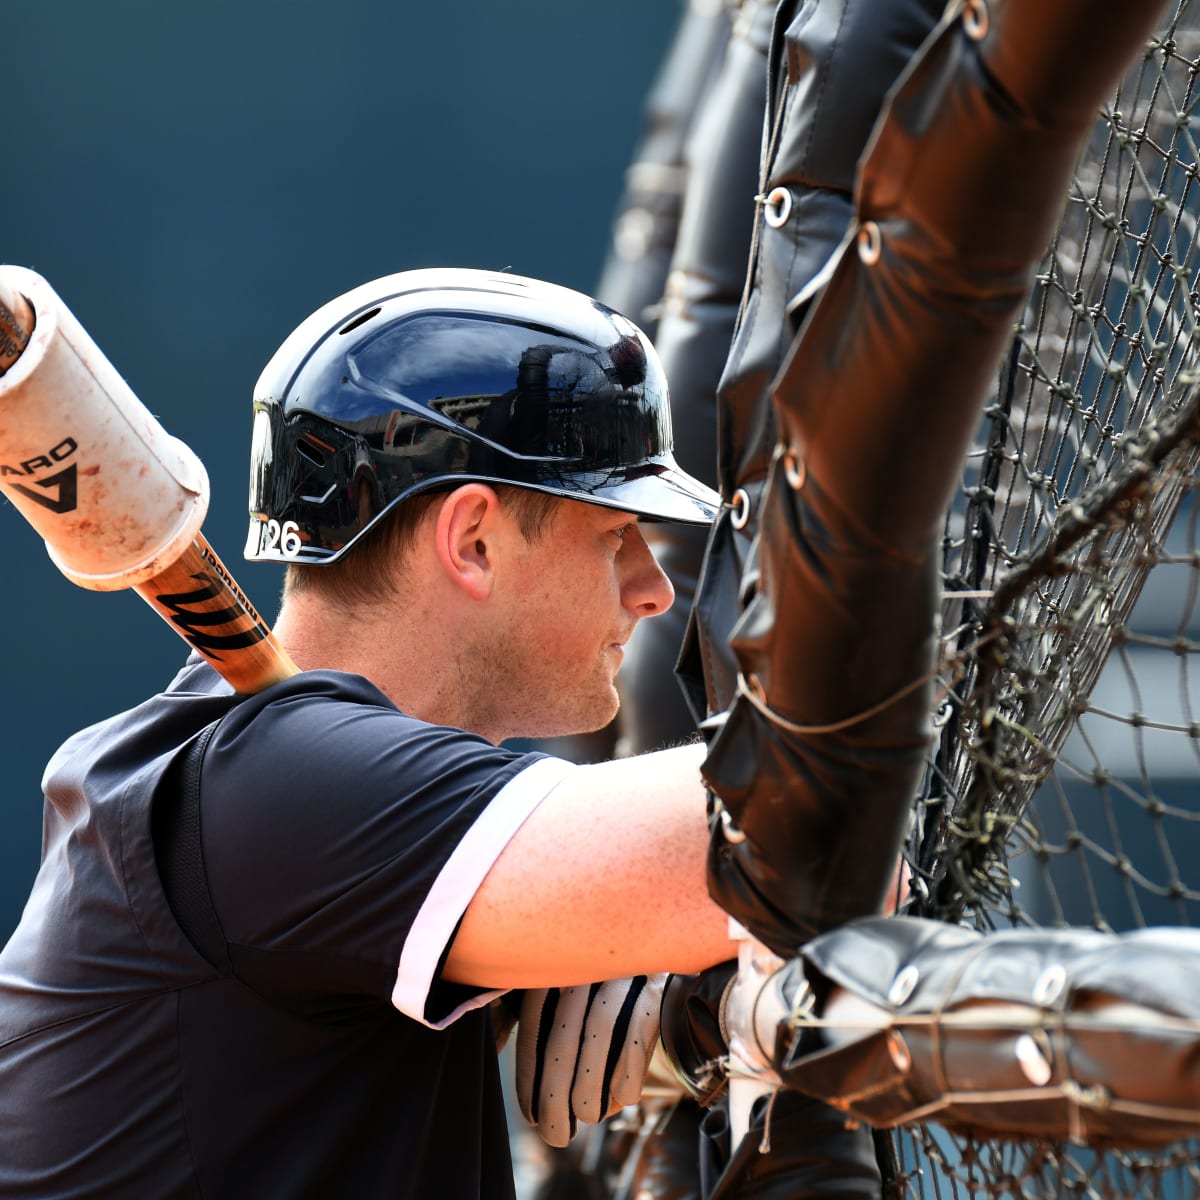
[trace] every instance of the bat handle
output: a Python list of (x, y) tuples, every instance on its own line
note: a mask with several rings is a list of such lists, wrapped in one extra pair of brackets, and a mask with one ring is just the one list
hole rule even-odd
[(35, 325), (35, 318), (32, 307), (23, 295), (6, 281), (0, 280), (0, 375), (4, 374), (20, 356), (28, 342)]
[(299, 671), (202, 534), (197, 534), (189, 547), (166, 569), (135, 587), (139, 594), (195, 649), (207, 659), (239, 693), (253, 694), (293, 675)]

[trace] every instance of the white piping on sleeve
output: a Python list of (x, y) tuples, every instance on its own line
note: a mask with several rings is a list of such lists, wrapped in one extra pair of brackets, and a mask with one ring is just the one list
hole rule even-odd
[(489, 870), (517, 830), (540, 803), (576, 765), (553, 757), (540, 759), (512, 778), (495, 796), (460, 841), (434, 881), (410, 929), (403, 948), (391, 999), (395, 1008), (430, 1028), (444, 1029), (465, 1012), (486, 1005), (508, 989), (500, 989), (473, 996), (448, 1015), (432, 1022), (426, 1018), (425, 1009), (434, 975), (461, 918)]

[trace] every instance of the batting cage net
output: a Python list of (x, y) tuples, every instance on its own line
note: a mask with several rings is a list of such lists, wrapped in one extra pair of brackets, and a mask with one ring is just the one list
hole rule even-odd
[[(1154, 926), (1192, 926), (1200, 915), (1200, 524), (1196, 498), (1200, 445), (1200, 349), (1195, 335), (1200, 296), (1197, 77), (1200, 72), (1200, 14), (1184, 0), (1130, 71), (1082, 154), (1062, 218), (1002, 365), (944, 535), (944, 673), (937, 742), (914, 813), (907, 854), (913, 880), (907, 913), (990, 930), (1072, 926), (1119, 932)], [(896, 1196), (930, 1198), (1013, 1196), (1180, 1197), (1200, 1194), (1200, 1139), (1140, 1150), (1091, 1144), (1085, 1139), (990, 1139), (918, 1123), (890, 1132)]]

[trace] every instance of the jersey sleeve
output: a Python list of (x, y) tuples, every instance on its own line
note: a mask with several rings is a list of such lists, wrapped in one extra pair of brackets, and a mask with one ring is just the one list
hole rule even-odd
[[(488, 1001), (503, 993), (496, 991), (480, 996), (466, 996), (458, 1004), (451, 999), (458, 990), (444, 983), (440, 990), (444, 1001), (435, 1005), (434, 983), (462, 915), (493, 863), (528, 815), (572, 767), (561, 759), (547, 757), (537, 759), (513, 775), (483, 810), (452, 851), (424, 899), (406, 939), (391, 1000), (400, 1011), (439, 1028), (469, 1008)], [(439, 1016), (429, 1008), (450, 1007), (449, 1016)]]
[(443, 982), (439, 974), (461, 917), (492, 864), (536, 805), (574, 768), (546, 755), (517, 753), (461, 731), (425, 724), (401, 713), (366, 681), (326, 671), (302, 675), (238, 706), (219, 726), (205, 757), (202, 784), (202, 844), (210, 890), (233, 957), (283, 1004), (294, 996), (308, 1014), (337, 1011), (361, 997), (383, 998), (422, 1024), (440, 1028), (501, 993)]

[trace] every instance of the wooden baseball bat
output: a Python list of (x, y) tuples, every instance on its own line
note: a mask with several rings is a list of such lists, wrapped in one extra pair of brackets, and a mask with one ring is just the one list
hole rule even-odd
[(0, 268), (0, 490), (40, 533), (55, 564), (72, 581), (93, 591), (132, 588), (240, 693), (254, 693), (298, 672), (296, 667), (200, 531), (208, 496), (207, 475), (191, 450), (165, 433), (41, 277), (19, 268)]

